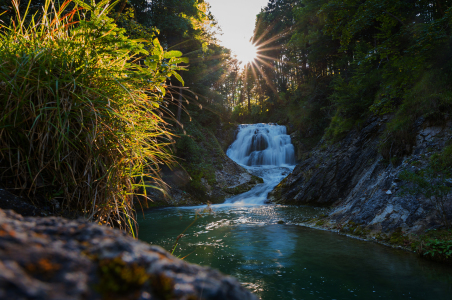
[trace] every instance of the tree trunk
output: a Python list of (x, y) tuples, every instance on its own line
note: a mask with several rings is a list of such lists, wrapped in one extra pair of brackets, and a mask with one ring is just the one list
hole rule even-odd
[(441, 1), (437, 0), (436, 0), (436, 4), (438, 11), (439, 12), (441, 17), (445, 16), (444, 15), (444, 11), (441, 4)]
[(181, 116), (182, 105), (183, 93), (182, 85), (180, 82), (179, 96), (178, 105), (177, 116), (177, 120), (180, 124)]
[(119, 8), (116, 16), (116, 20), (119, 19), (120, 14), (122, 13), (127, 4), (127, 0), (122, 0), (119, 6)]
[(249, 90), (247, 93), (248, 105), (248, 111), (251, 116), (251, 112), (250, 97), (251, 99), (250, 94), (251, 94)]

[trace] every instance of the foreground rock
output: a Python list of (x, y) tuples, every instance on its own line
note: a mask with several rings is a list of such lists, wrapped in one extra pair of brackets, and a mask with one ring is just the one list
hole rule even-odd
[[(351, 132), (341, 141), (333, 145), (321, 144), (311, 152), (308, 158), (301, 162), (287, 178), (281, 182), (269, 196), (271, 201), (277, 203), (305, 205), (328, 206), (332, 208), (324, 222), (335, 224), (338, 229), (349, 228), (348, 224), (359, 225), (361, 229), (371, 232), (379, 232), (390, 233), (397, 230), (406, 233), (420, 233), (427, 229), (441, 227), (441, 219), (437, 210), (431, 200), (420, 195), (411, 196), (403, 192), (403, 186), (409, 184), (398, 177), (405, 170), (415, 171), (426, 166), (431, 156), (441, 151), (451, 138), (452, 134), (452, 125), (450, 121), (445, 127), (434, 127), (420, 119), (416, 126), (416, 145), (409, 151), (413, 154), (404, 157), (402, 161), (397, 164), (384, 160), (378, 149), (386, 121), (375, 117), (360, 131), (355, 130)], [(449, 201), (445, 208), (448, 218), (452, 221), (452, 201)]]
[(11, 211), (0, 210), (0, 299), (160, 299), (231, 299), (244, 300), (257, 298), (244, 288), (234, 279), (209, 268), (193, 265), (175, 258), (161, 248), (141, 242), (119, 231), (80, 220), (77, 221), (54, 217), (47, 218), (33, 217), (23, 217)]

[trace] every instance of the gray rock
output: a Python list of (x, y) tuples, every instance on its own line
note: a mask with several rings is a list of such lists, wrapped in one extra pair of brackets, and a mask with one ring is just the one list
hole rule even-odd
[(11, 211), (0, 210), (0, 299), (166, 299), (234, 299), (239, 300), (258, 299), (233, 278), (226, 276), (212, 269), (187, 263), (172, 256), (160, 247), (150, 245), (132, 238), (121, 231), (94, 224), (81, 220), (70, 220), (54, 217), (45, 218), (37, 217), (23, 217)]
[[(451, 139), (452, 133), (447, 128), (431, 127), (422, 128), (422, 123), (416, 124), (418, 132), (417, 143), (410, 156), (404, 158), (402, 163), (396, 166), (383, 160), (378, 151), (378, 146), (384, 127), (384, 121), (373, 117), (361, 131), (353, 130), (341, 141), (328, 147), (320, 145), (310, 153), (310, 158), (300, 163), (287, 178), (282, 181), (269, 195), (269, 199), (274, 203), (325, 206), (331, 206), (333, 210), (329, 214), (329, 220), (341, 224), (345, 224), (350, 221), (362, 225), (368, 229), (378, 231), (390, 232), (400, 227), (407, 233), (416, 233), (429, 228), (437, 227), (441, 222), (438, 214), (431, 202), (420, 195), (416, 197), (403, 194), (403, 188), (409, 184), (399, 179), (399, 174), (406, 169), (414, 171), (426, 166), (429, 156), (442, 149), (445, 145), (446, 141)], [(450, 201), (448, 210), (452, 211), (452, 201)], [(417, 166), (411, 166), (414, 161)], [(432, 151), (432, 144), (436, 150)]]

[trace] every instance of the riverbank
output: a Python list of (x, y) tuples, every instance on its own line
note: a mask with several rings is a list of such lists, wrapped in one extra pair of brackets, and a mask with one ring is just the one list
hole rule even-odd
[(442, 229), (432, 229), (420, 234), (409, 234), (401, 230), (397, 230), (386, 234), (379, 231), (371, 232), (361, 225), (351, 222), (344, 225), (338, 224), (329, 220), (327, 214), (322, 215), (297, 224), (297, 225), (313, 229), (327, 231), (351, 238), (358, 239), (363, 241), (376, 243), (388, 247), (402, 250), (417, 254), (421, 258), (446, 264), (452, 266), (452, 259), (450, 251), (452, 243), (452, 230)]

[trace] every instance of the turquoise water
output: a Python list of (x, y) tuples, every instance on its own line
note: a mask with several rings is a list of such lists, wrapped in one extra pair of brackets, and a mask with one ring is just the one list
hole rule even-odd
[(305, 219), (322, 213), (322, 208), (264, 205), (213, 205), (211, 212), (203, 212), (206, 207), (176, 208), (157, 209), (145, 212), (139, 219), (139, 238), (149, 243), (159, 245), (168, 250), (172, 249), (177, 236), (195, 221), (180, 240), (174, 255), (184, 259), (185, 261), (215, 268), (226, 274), (234, 276), (262, 299), (338, 299), (417, 299), (448, 300), (452, 299), (452, 268), (420, 259), (414, 254), (372, 243), (341, 236), (335, 233), (307, 228), (297, 225)]

